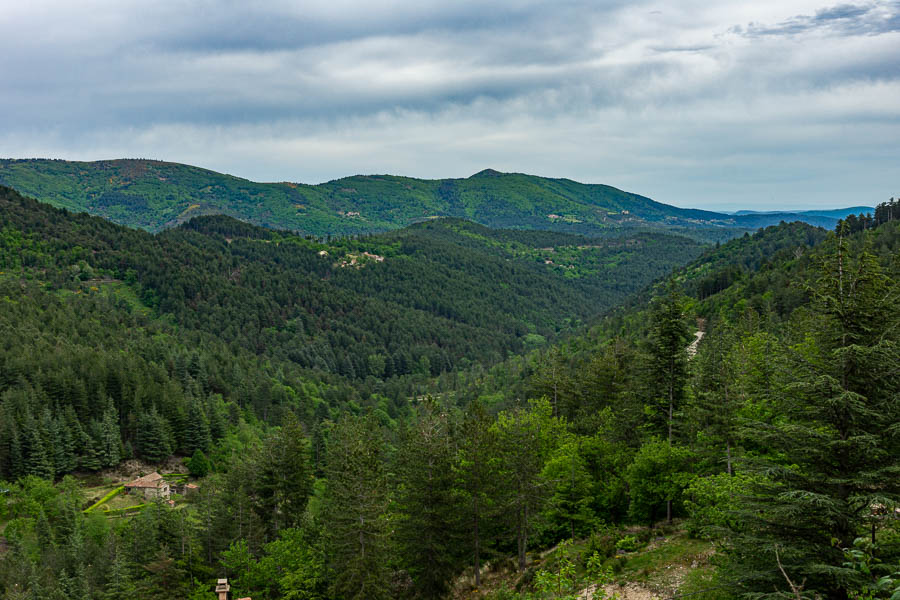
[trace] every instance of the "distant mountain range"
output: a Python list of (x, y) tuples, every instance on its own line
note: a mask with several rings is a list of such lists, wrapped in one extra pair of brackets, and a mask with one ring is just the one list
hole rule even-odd
[(79, 162), (43, 159), (0, 159), (0, 183), (55, 206), (101, 216), (118, 223), (155, 232), (179, 224), (199, 215), (224, 214), (258, 225), (319, 236), (360, 234), (391, 230), (440, 216), (463, 218), (489, 227), (561, 231), (596, 236), (631, 228), (664, 228), (708, 239), (721, 239), (783, 221), (802, 221), (816, 226), (833, 227), (839, 218), (860, 207), (830, 211), (806, 211), (795, 213), (758, 213), (743, 210), (733, 214), (673, 207), (611, 186), (486, 170), (464, 179), (425, 180), (389, 175), (352, 176), (317, 185), (293, 183), (260, 183), (184, 164), (138, 159)]
[(835, 219), (842, 219), (851, 214), (855, 215), (873, 213), (875, 208), (871, 206), (855, 206), (851, 207), (827, 210), (807, 210), (785, 211), (764, 211), (742, 210), (736, 211), (729, 214), (740, 215), (763, 215), (768, 216), (785, 214), (824, 217)]

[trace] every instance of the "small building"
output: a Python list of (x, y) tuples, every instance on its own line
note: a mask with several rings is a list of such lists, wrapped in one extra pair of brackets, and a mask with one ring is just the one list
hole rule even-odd
[(181, 487), (179, 493), (185, 496), (198, 492), (199, 488), (196, 484), (190, 483), (184, 483)]
[(168, 499), (171, 493), (170, 484), (157, 472), (153, 472), (124, 485), (126, 495), (134, 491), (143, 493), (144, 497), (149, 500), (156, 499)]

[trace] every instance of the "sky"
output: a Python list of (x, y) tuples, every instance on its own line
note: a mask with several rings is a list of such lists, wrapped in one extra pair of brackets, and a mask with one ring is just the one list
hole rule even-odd
[(236, 1), (3, 1), (0, 10), (0, 157), (43, 157), (85, 160), (130, 157), (183, 162), (255, 180), (316, 183), (354, 174), (388, 173), (425, 178), (465, 177), (486, 168), (608, 184), (682, 207), (767, 210), (871, 205), (900, 195), (900, 0), (832, 4), (814, 0), (701, 1), (697, 0), (557, 0), (553, 2), (492, 0)]

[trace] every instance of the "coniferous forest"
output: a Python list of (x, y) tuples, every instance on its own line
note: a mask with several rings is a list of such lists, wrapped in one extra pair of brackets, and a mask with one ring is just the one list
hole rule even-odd
[[(776, 224), (713, 246), (666, 231), (637, 229), (597, 237), (554, 231), (490, 229), (459, 218), (435, 219), (386, 233), (322, 238), (263, 228), (220, 215), (201, 216), (155, 234), (56, 208), (0, 187), (0, 596), (13, 599), (213, 598), (216, 579), (228, 578), (234, 598), (279, 599), (604, 598), (653, 581), (660, 560), (680, 579), (667, 589), (695, 598), (900, 598), (900, 231), (896, 201), (883, 202), (872, 215), (850, 215), (830, 231), (800, 222)], [(167, 498), (145, 496), (124, 484), (150, 472), (159, 472), (175, 492)]]

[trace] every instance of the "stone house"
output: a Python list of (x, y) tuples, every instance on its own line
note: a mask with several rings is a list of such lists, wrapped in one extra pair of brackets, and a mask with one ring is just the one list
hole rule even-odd
[(144, 497), (149, 500), (156, 499), (168, 499), (171, 493), (171, 489), (169, 484), (158, 472), (153, 472), (124, 485), (126, 494), (134, 491), (143, 493)]

